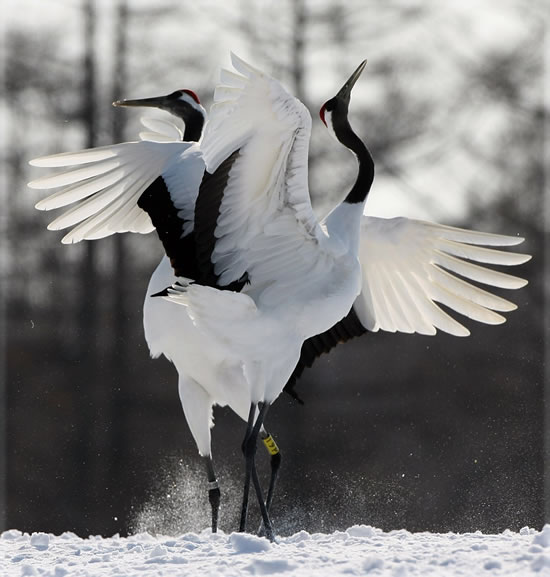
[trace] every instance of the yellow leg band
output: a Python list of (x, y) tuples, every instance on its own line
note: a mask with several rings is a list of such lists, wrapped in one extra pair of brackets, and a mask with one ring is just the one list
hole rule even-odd
[(267, 437), (263, 439), (263, 443), (264, 443), (270, 455), (275, 455), (279, 453), (279, 449), (277, 445), (271, 435), (268, 435)]

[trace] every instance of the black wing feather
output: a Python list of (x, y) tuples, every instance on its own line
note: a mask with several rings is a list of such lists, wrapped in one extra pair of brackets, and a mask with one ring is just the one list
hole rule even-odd
[(219, 278), (215, 271), (211, 258), (216, 242), (215, 232), (223, 198), (231, 170), (241, 151), (237, 149), (221, 163), (213, 173), (205, 172), (200, 187), (195, 207), (195, 232), (197, 263), (200, 272), (199, 283), (205, 285), (227, 290), (240, 291), (247, 282), (247, 276), (223, 287), (218, 284)]
[(185, 222), (178, 214), (178, 210), (174, 205), (164, 179), (160, 175), (142, 194), (137, 203), (150, 217), (161, 242), (174, 270), (176, 276), (194, 279), (198, 278), (199, 270), (195, 256), (196, 248), (195, 236), (193, 232), (182, 237)]
[(284, 391), (294, 398), (300, 403), (303, 404), (295, 390), (296, 383), (306, 368), (310, 368), (318, 357), (325, 353), (327, 353), (340, 343), (344, 343), (355, 337), (361, 336), (367, 331), (360, 321), (352, 306), (352, 308), (349, 313), (340, 321), (328, 330), (305, 341), (302, 346), (300, 358), (295, 369), (284, 388)]

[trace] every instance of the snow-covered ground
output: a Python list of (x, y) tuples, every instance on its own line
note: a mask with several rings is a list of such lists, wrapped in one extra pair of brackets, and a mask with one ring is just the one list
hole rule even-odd
[(455, 576), (506, 575), (550, 575), (550, 525), (546, 525), (541, 532), (526, 527), (518, 533), (507, 531), (496, 536), (478, 533), (454, 534), (411, 533), (404, 530), (386, 532), (364, 525), (356, 525), (346, 531), (327, 534), (299, 532), (291, 536), (279, 538), (276, 543), (248, 534), (212, 534), (206, 530), (199, 534), (189, 533), (176, 537), (153, 536), (143, 533), (125, 538), (116, 536), (110, 538), (94, 537), (83, 539), (71, 533), (56, 536), (43, 533), (24, 534), (17, 530), (5, 531), (0, 538), (0, 576), (5, 577), (45, 576), (158, 577), (197, 576), (227, 577), (243, 575), (278, 575), (308, 577), (368, 575), (403, 577), (411, 575)]

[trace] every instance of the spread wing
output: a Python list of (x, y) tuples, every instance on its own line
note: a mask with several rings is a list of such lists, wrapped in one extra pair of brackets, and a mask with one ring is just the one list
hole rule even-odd
[(360, 253), (363, 281), (361, 294), (357, 298), (349, 314), (332, 328), (305, 341), (297, 367), (285, 387), (285, 391), (301, 402), (295, 390), (296, 383), (305, 369), (312, 366), (316, 359), (336, 346), (368, 331), (375, 332), (379, 330), (434, 335), (437, 329), (458, 336), (468, 336), (469, 330), (440, 308), (437, 303), (441, 303), (453, 311), (477, 321), (489, 324), (501, 324), (507, 319), (497, 312), (507, 312), (515, 309), (516, 305), (467, 281), (470, 280), (497, 288), (518, 289), (528, 284), (526, 280), (489, 268), (483, 265), (514, 266), (527, 262), (531, 256), (487, 247), (506, 247), (520, 244), (524, 238), (479, 232), (403, 218), (384, 219), (364, 216), (362, 222)]
[(437, 329), (458, 336), (467, 336), (470, 331), (435, 304), (441, 303), (450, 309), (479, 322), (490, 324), (502, 324), (506, 319), (498, 312), (507, 312), (515, 309), (516, 305), (469, 282), (474, 281), (494, 288), (517, 289), (528, 283), (523, 279), (489, 268), (485, 265), (515, 266), (530, 260), (528, 255), (487, 248), (513, 246), (522, 243), (523, 238), (484, 233), (403, 218), (384, 219), (364, 216), (362, 222), (360, 257), (363, 278), (362, 291), (354, 304), (354, 308), (363, 326), (370, 331), (384, 330), (391, 332), (419, 333), (427, 335), (434, 335)]
[(307, 163), (311, 118), (306, 108), (274, 79), (258, 71), (232, 55), (232, 61), (236, 72), (221, 71), (221, 84), (216, 89), (212, 108), (201, 146), (210, 177), (203, 182), (197, 203), (195, 217), (197, 244), (204, 260), (212, 262), (220, 285), (226, 285), (248, 276), (253, 286), (261, 289), (260, 300), (273, 302), (278, 298), (286, 298), (299, 288), (296, 279), (304, 279), (304, 270), (314, 277), (326, 255), (320, 248), (327, 239), (312, 211), (307, 180)]
[[(33, 166), (63, 168), (61, 172), (34, 180), (27, 186), (37, 189), (60, 189), (36, 204), (38, 210), (48, 210), (72, 206), (48, 225), (49, 230), (58, 230), (73, 227), (63, 239), (62, 243), (72, 243), (87, 239), (97, 239), (119, 232), (149, 233), (160, 225), (154, 221), (155, 203), (171, 204), (179, 219), (179, 236), (192, 231), (195, 200), (204, 171), (204, 163), (198, 144), (182, 141), (181, 131), (172, 123), (160, 120), (141, 119), (149, 131), (140, 133), (141, 140), (79, 151), (46, 156), (30, 161)], [(163, 191), (170, 199), (162, 198)], [(164, 209), (157, 214), (168, 214)]]

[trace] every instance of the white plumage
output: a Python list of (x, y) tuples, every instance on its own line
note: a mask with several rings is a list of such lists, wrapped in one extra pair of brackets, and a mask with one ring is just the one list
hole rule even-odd
[[(521, 288), (527, 281), (473, 263), (513, 266), (526, 262), (530, 256), (487, 248), (521, 244), (522, 238), (476, 232), (403, 218), (385, 219), (362, 216), (363, 201), (342, 202), (320, 224), (312, 212), (307, 183), (307, 158), (311, 124), (309, 112), (276, 81), (232, 55), (235, 72), (222, 70), (204, 137), (199, 143), (181, 142), (181, 132), (170, 123), (154, 122), (141, 141), (46, 157), (31, 162), (36, 166), (63, 167), (63, 172), (34, 181), (28, 186), (44, 189), (66, 187), (38, 203), (37, 208), (48, 210), (80, 202), (49, 225), (54, 229), (73, 227), (62, 242), (76, 242), (126, 231), (147, 233), (154, 229), (150, 217), (136, 204), (143, 193), (160, 174), (182, 221), (181, 235), (195, 234), (199, 245), (210, 240), (213, 249), (207, 256), (220, 286), (248, 279), (241, 292), (223, 291), (182, 279), (178, 285), (168, 258), (164, 257), (150, 280), (144, 307), (145, 334), (153, 357), (163, 354), (175, 364), (179, 375), (179, 390), (185, 414), (201, 455), (209, 457), (213, 404), (229, 405), (246, 421), (250, 406), (275, 401), (297, 364), (303, 341), (331, 328), (353, 310), (366, 330), (434, 334), (437, 329), (462, 337), (470, 332), (435, 303), (440, 303), (481, 323), (498, 324), (506, 320), (499, 313), (513, 310), (515, 305), (464, 280), (511, 289)], [(211, 174), (230, 161), (213, 230), (208, 229), (209, 214), (196, 203), (205, 168)], [(323, 117), (337, 137), (347, 128), (336, 125), (343, 112), (327, 108)], [(167, 299), (149, 298), (172, 284)]]
[(131, 232), (148, 233), (153, 231), (154, 227), (147, 213), (137, 206), (137, 201), (150, 184), (160, 175), (171, 176), (176, 168), (183, 168), (182, 174), (177, 175), (171, 194), (178, 206), (192, 217), (199, 184), (204, 172), (204, 163), (198, 144), (182, 141), (179, 129), (172, 137), (180, 136), (177, 141), (167, 139), (171, 136), (161, 133), (142, 133), (142, 140), (76, 152), (48, 156), (30, 161), (33, 166), (46, 167), (82, 167), (43, 177), (28, 183), (31, 188), (39, 189), (64, 188), (36, 204), (38, 210), (51, 210), (81, 201), (47, 226), (51, 231), (74, 227), (61, 241), (66, 244), (105, 237), (117, 232)]
[(363, 216), (360, 251), (363, 281), (362, 291), (354, 306), (361, 322), (370, 331), (380, 330), (431, 335), (438, 329), (456, 336), (469, 336), (469, 332), (465, 327), (439, 308), (434, 302), (441, 303), (471, 319), (488, 324), (500, 324), (506, 319), (493, 311), (508, 312), (517, 308), (514, 304), (460, 279), (455, 274), (487, 285), (509, 289), (517, 289), (527, 284), (525, 280), (475, 264), (469, 261), (508, 266), (519, 265), (530, 259), (528, 255), (489, 249), (482, 246), (513, 246), (523, 242), (523, 238), (483, 233), (404, 218), (383, 219)]

